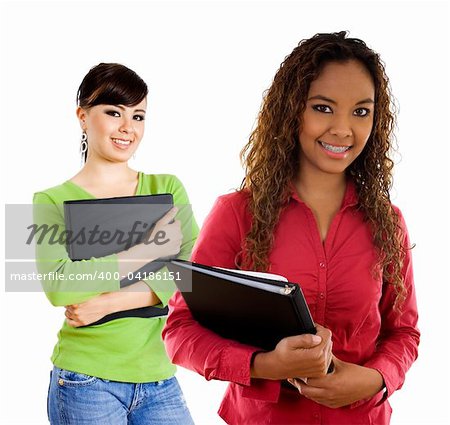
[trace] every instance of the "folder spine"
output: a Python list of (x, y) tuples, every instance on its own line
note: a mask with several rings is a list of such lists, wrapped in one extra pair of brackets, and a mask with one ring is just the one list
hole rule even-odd
[[(66, 235), (69, 235), (68, 231), (73, 228), (72, 225), (72, 219), (71, 210), (68, 204), (64, 202), (64, 212), (66, 231)], [(66, 237), (66, 250), (68, 254), (69, 258), (73, 259), (74, 255), (73, 248), (72, 244), (70, 242), (68, 237)]]

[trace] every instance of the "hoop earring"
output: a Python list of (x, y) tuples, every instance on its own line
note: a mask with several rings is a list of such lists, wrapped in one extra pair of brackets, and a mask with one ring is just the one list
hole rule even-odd
[(86, 132), (83, 131), (81, 138), (80, 148), (80, 152), (82, 155), (87, 151), (88, 147), (87, 138), (88, 140)]

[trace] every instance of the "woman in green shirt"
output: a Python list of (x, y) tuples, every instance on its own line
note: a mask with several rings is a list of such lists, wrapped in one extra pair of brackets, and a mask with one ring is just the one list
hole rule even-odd
[[(165, 232), (168, 243), (161, 245), (143, 243), (117, 254), (80, 261), (71, 261), (63, 245), (50, 243), (46, 237), (36, 245), (37, 266), (40, 272), (49, 277), (42, 281), (47, 297), (54, 306), (65, 306), (66, 319), (60, 331), (52, 357), (54, 368), (51, 374), (48, 401), (49, 420), (53, 424), (106, 424), (110, 425), (173, 424), (187, 425), (193, 423), (174, 373), (175, 369), (167, 357), (161, 336), (166, 317), (125, 317), (86, 327), (110, 313), (149, 306), (165, 307), (175, 288), (167, 269), (163, 268), (145, 279), (121, 289), (119, 277), (135, 271), (148, 262), (179, 253), (179, 258), (188, 258), (198, 232), (197, 226), (189, 208), (189, 200), (181, 182), (174, 175), (153, 175), (135, 171), (127, 163), (143, 138), (148, 89), (144, 81), (133, 71), (122, 65), (102, 63), (92, 68), (83, 80), (78, 91), (77, 115), (82, 129), (81, 149), (84, 165), (80, 173), (58, 186), (34, 194), (34, 220), (37, 225), (57, 225), (59, 233), (65, 231), (63, 204), (64, 200), (73, 200), (167, 193), (172, 193), (175, 207), (159, 220), (150, 234), (150, 239), (159, 231)], [(87, 281), (79, 280), (78, 276), (92, 275), (113, 277), (109, 280)]]

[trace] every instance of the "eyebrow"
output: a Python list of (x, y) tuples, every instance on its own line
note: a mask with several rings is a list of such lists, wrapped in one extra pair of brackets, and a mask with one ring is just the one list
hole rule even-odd
[[(321, 100), (329, 102), (333, 104), (337, 104), (338, 103), (334, 100), (322, 95), (317, 95), (309, 98), (308, 97), (308, 101), (311, 100)], [(356, 103), (355, 105), (365, 104), (369, 103), (373, 104), (375, 103), (373, 99), (369, 98), (366, 98)]]
[[(139, 112), (146, 113), (146, 111), (142, 109), (137, 109), (133, 112)], [(125, 107), (122, 105), (114, 105), (117, 107), (121, 109), (121, 110), (125, 110)]]

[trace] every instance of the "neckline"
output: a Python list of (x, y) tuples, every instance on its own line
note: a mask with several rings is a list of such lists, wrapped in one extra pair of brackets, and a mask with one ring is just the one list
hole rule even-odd
[[(355, 184), (351, 178), (346, 178), (346, 186), (345, 190), (340, 209), (339, 211), (349, 206), (353, 206), (358, 204), (358, 197), (356, 189)], [(299, 196), (293, 182), (291, 182), (290, 187), (291, 193), (290, 197), (298, 202), (307, 205)]]
[[(75, 183), (70, 180), (68, 180), (64, 183), (66, 184), (68, 183), (93, 199), (100, 199), (89, 192), (79, 185)], [(136, 187), (135, 193), (131, 196), (136, 196), (140, 194), (141, 193), (142, 181), (142, 177), (143, 173), (140, 171), (138, 171), (138, 183)]]

